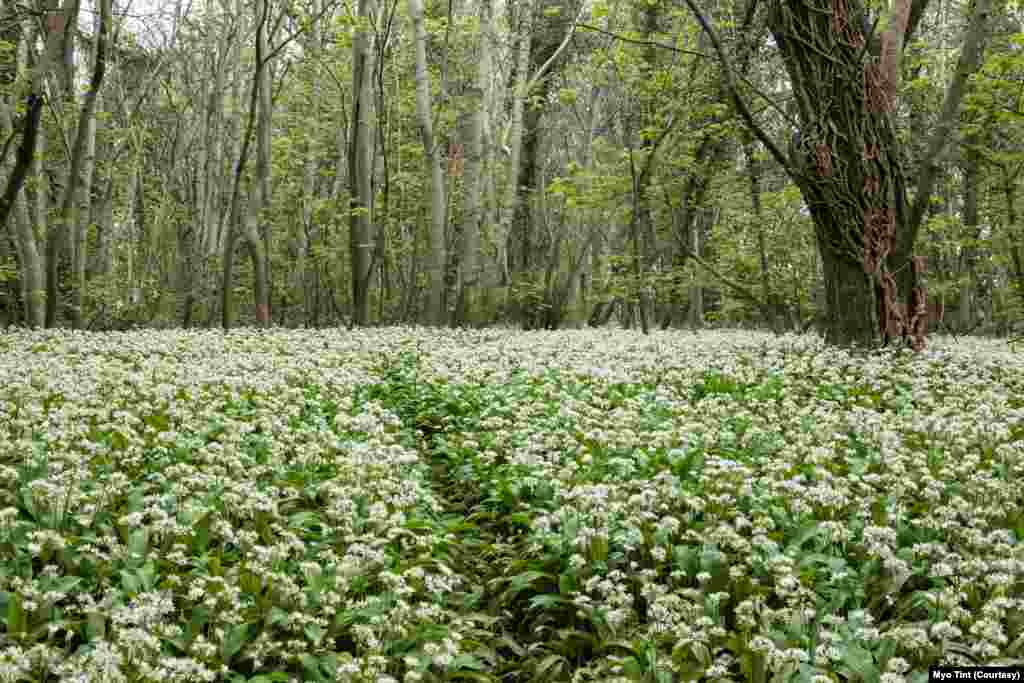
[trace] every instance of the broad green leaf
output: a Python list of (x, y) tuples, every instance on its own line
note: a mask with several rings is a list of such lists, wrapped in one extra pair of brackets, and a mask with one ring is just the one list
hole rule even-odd
[(221, 651), (222, 660), (226, 663), (230, 662), (239, 652), (247, 641), (249, 628), (247, 624), (241, 624), (230, 627), (227, 631), (222, 642)]

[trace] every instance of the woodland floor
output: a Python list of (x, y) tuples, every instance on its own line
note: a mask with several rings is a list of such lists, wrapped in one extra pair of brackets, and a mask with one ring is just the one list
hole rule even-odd
[(391, 329), (364, 330), (88, 333), (0, 332), (0, 681), (697, 681), (925, 681), (930, 664), (1024, 664), (1024, 353), (999, 340), (933, 339), (928, 349), (853, 356), (810, 337), (747, 332), (534, 332)]

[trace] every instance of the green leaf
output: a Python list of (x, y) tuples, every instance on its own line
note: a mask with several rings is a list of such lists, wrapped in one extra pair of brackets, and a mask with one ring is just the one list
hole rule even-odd
[(567, 600), (558, 596), (544, 594), (532, 597), (530, 601), (530, 609), (544, 609), (563, 604), (567, 605), (572, 604)]
[(200, 555), (205, 553), (209, 545), (210, 539), (210, 533), (212, 522), (212, 510), (207, 510), (194, 525), (194, 535), (192, 541), (192, 548), (194, 553)]
[(806, 525), (798, 531), (794, 539), (788, 545), (789, 550), (799, 549), (810, 540), (818, 536), (825, 534), (827, 530), (818, 522), (814, 522)]
[(305, 626), (305, 634), (314, 645), (319, 645), (324, 635), (324, 631), (322, 627), (316, 624), (310, 623)]
[(559, 591), (562, 596), (568, 597), (578, 589), (576, 577), (568, 573), (564, 573), (559, 576)]
[(537, 678), (544, 678), (547, 672), (554, 669), (557, 664), (559, 670), (561, 670), (563, 663), (568, 663), (566, 659), (562, 655), (556, 654), (551, 654), (544, 658), (537, 667), (535, 674)]
[(305, 680), (321, 680), (322, 678), (320, 671), (320, 661), (314, 656), (308, 653), (300, 653), (299, 658), (306, 673)]
[(699, 662), (705, 667), (711, 666), (712, 662), (711, 654), (706, 645), (698, 642), (690, 643), (690, 648), (698, 662)]
[(8, 593), (7, 608), (7, 633), (10, 635), (19, 635), (25, 632), (27, 625), (27, 617), (23, 606), (23, 602), (21, 596), (15, 593)]
[(142, 587), (140, 582), (135, 573), (127, 570), (120, 570), (121, 584), (124, 589), (129, 596), (133, 597), (141, 592)]
[(190, 640), (195, 638), (200, 632), (203, 627), (208, 622), (210, 614), (210, 609), (204, 606), (199, 606), (194, 609), (188, 625), (187, 633)]
[(130, 554), (141, 558), (145, 557), (149, 543), (149, 531), (147, 527), (143, 527), (131, 532), (127, 546)]
[(274, 672), (269, 674), (262, 674), (254, 677), (248, 680), (248, 683), (287, 683), (291, 678), (287, 672)]
[(843, 652), (842, 663), (847, 672), (851, 672), (861, 679), (866, 680), (877, 677), (879, 673), (872, 656), (870, 652), (854, 644), (848, 644), (846, 648)]
[(450, 674), (450, 680), (463, 680), (476, 681), (479, 683), (494, 683), (499, 680), (495, 677), (484, 673), (473, 671), (467, 671), (463, 670)]
[[(276, 606), (271, 608), (265, 622), (271, 626), (287, 621), (289, 615), (282, 609)], [(340, 618), (343, 614), (339, 613), (338, 617)]]
[(455, 657), (452, 667), (458, 669), (468, 669), (480, 671), (485, 669), (485, 665), (480, 660), (471, 654), (462, 654)]
[(104, 616), (99, 612), (94, 611), (88, 613), (85, 626), (87, 640), (89, 641), (104, 638), (106, 629), (106, 622)]
[(509, 598), (513, 597), (520, 592), (530, 587), (540, 579), (549, 579), (554, 578), (549, 574), (537, 571), (530, 570), (512, 577), (510, 581), (510, 587), (507, 592), (509, 594)]
[(229, 663), (242, 648), (248, 638), (248, 624), (240, 624), (230, 628), (225, 635), (221, 650), (222, 662)]

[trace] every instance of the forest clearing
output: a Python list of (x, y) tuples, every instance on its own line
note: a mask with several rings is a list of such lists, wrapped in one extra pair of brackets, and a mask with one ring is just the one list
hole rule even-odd
[(0, 333), (0, 681), (651, 681), (925, 681), (930, 664), (1024, 664), (1024, 357), (1001, 340), (933, 338), (927, 350), (889, 349), (868, 354), (828, 347), (817, 336), (728, 331), (685, 332), (454, 330), (397, 327), (376, 329), (84, 332), (23, 330)]

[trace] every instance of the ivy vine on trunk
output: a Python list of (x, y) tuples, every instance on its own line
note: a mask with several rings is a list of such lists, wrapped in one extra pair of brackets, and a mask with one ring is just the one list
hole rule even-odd
[(771, 0), (767, 22), (792, 84), (799, 120), (792, 123), (798, 131), (785, 154), (757, 123), (738, 92), (727, 56), (712, 28), (691, 0), (686, 1), (714, 44), (736, 106), (748, 126), (798, 186), (811, 215), (823, 261), (827, 304), (825, 342), (845, 346), (875, 347), (902, 337), (918, 350), (925, 345), (926, 304), (923, 261), (913, 256), (913, 247), (937, 173), (937, 163), (952, 133), (967, 77), (977, 68), (984, 25), (991, 7), (991, 0), (977, 0), (955, 75), (949, 84), (939, 120), (918, 173), (913, 204), (908, 201), (905, 164), (893, 119), (903, 47), (922, 16), (928, 0), (896, 0), (883, 35), (877, 41), (873, 32), (879, 21), (866, 21), (867, 11), (861, 0)]

